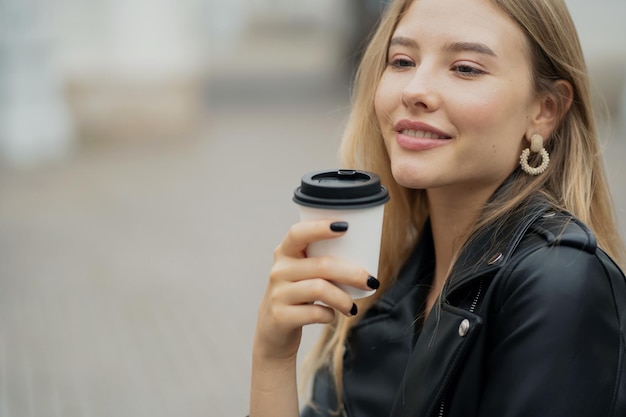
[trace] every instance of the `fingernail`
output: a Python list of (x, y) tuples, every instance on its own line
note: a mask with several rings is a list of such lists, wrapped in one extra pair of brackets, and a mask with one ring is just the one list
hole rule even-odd
[(335, 222), (330, 225), (330, 229), (334, 232), (344, 232), (348, 230), (348, 223), (346, 222)]
[(378, 289), (380, 286), (380, 282), (375, 277), (371, 276), (369, 276), (367, 282), (367, 286), (372, 289)]
[(357, 315), (358, 311), (358, 308), (356, 304), (354, 302), (350, 311), (350, 315), (353, 316)]

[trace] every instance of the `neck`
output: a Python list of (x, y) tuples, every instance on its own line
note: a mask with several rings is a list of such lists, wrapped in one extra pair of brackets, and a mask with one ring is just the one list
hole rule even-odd
[(460, 248), (463, 239), (477, 219), (493, 190), (487, 192), (467, 194), (438, 192), (438, 190), (428, 190), (428, 197), (429, 212), (436, 259), (436, 264), (433, 289), (438, 293), (442, 288), (452, 263), (454, 256)]

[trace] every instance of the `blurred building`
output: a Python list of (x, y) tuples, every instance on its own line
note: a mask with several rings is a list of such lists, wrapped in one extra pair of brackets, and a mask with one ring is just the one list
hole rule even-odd
[(22, 165), (33, 165), (45, 160), (62, 156), (71, 150), (74, 137), (73, 124), (67, 104), (63, 96), (63, 78), (56, 65), (56, 59), (53, 32), (46, 24), (41, 2), (25, 2), (18, 0), (5, 0), (0, 3), (0, 159)]
[[(1, 31), (0, 60), (2, 118), (0, 124), (0, 153), (6, 160), (35, 162), (67, 153), (78, 142), (146, 137), (174, 137), (192, 134), (202, 122), (207, 95), (213, 95), (214, 101), (240, 100), (239, 94), (263, 96), (275, 91), (300, 95), (325, 88), (336, 88), (337, 74), (347, 94), (350, 79), (368, 37), (378, 20), (386, 2), (382, 0), (303, 0), (296, 2), (284, 0), (232, 0), (225, 2), (210, 0), (105, 0), (94, 2), (71, 0), (30, 1), (6, 0), (0, 4)], [(626, 14), (624, 3), (605, 0), (601, 4), (570, 0), (569, 4), (580, 30), (595, 84), (614, 115), (619, 116), (624, 94), (626, 60), (623, 43), (626, 36), (619, 17)], [(309, 91), (297, 90), (309, 84)], [(282, 81), (288, 88), (277, 88)]]

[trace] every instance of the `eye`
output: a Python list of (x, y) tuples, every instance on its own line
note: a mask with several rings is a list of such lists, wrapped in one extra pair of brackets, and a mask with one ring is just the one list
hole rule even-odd
[(396, 58), (391, 60), (390, 60), (387, 65), (393, 68), (400, 69), (408, 68), (416, 66), (414, 62), (407, 58)]
[(451, 69), (455, 72), (459, 74), (464, 77), (477, 77), (481, 75), (486, 73), (486, 72), (473, 66), (466, 64), (456, 64)]

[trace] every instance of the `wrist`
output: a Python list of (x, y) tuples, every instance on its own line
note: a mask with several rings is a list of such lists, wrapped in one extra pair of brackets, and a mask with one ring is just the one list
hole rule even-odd
[(270, 416), (293, 417), (298, 415), (299, 406), (298, 401), (296, 369), (297, 367), (295, 358), (284, 358), (264, 355), (254, 351), (252, 366), (250, 409), (250, 417), (263, 417)]
[(277, 365), (281, 364), (285, 365), (294, 364), (296, 363), (299, 345), (287, 346), (283, 345), (278, 347), (274, 340), (271, 340), (261, 337), (257, 334), (255, 337), (253, 344), (252, 357), (253, 361), (260, 361), (270, 363)]
[(260, 347), (254, 346), (252, 354), (252, 358), (253, 364), (259, 365), (263, 368), (269, 367), (276, 368), (289, 368), (293, 366), (295, 367), (297, 362), (297, 352), (292, 354), (278, 355), (274, 354), (268, 350)]

